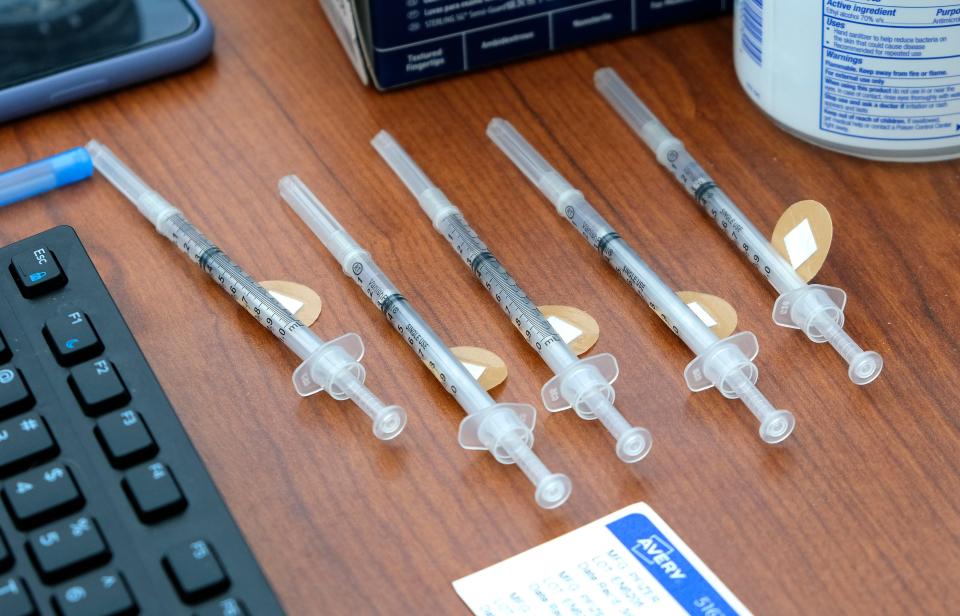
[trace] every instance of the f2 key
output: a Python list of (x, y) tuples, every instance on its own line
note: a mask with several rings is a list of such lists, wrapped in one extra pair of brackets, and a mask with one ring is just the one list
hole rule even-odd
[(68, 381), (83, 409), (87, 415), (96, 416), (129, 402), (130, 396), (114, 365), (108, 359), (100, 359), (83, 364), (71, 370)]

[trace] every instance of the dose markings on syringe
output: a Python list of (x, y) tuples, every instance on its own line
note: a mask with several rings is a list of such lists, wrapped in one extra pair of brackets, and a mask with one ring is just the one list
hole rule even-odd
[(624, 258), (623, 252), (630, 252), (629, 247), (624, 243), (620, 235), (606, 224), (597, 214), (589, 216), (572, 205), (568, 205), (564, 211), (567, 218), (579, 232), (614, 270), (617, 274), (621, 276), (674, 333), (679, 335), (679, 330), (675, 323), (650, 299), (645, 291), (647, 283), (639, 274), (632, 269)]
[(444, 230), (458, 252), (488, 290), (492, 292), (496, 300), (515, 325), (527, 338), (529, 343), (539, 350), (555, 342), (563, 342), (561, 337), (511, 277), (459, 214), (446, 217), (443, 222)]
[(475, 382), (472, 376), (453, 355), (432, 347), (429, 342), (419, 331), (420, 325), (418, 316), (402, 294), (393, 286), (382, 272), (374, 265), (369, 263), (365, 266), (361, 261), (357, 261), (352, 264), (350, 269), (356, 281), (361, 288), (381, 311), (392, 326), (446, 390), (456, 398), (460, 392), (456, 379), (449, 376), (453, 371), (460, 370), (465, 371), (471, 382)]
[(772, 272), (771, 266), (763, 260), (762, 255), (740, 239), (737, 234), (745, 226), (731, 212), (720, 203), (718, 197), (722, 192), (712, 179), (691, 156), (672, 150), (666, 155), (675, 176), (726, 233), (729, 238), (737, 244), (760, 271), (766, 276), (770, 276)]
[(181, 216), (175, 215), (165, 222), (173, 228), (167, 236), (196, 262), (226, 291), (243, 305), (247, 310), (276, 335), (281, 337), (303, 325), (265, 290), (248, 276), (214, 244)]

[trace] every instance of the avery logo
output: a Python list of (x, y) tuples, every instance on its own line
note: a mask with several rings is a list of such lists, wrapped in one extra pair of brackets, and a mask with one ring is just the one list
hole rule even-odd
[(674, 549), (668, 542), (658, 535), (654, 534), (646, 538), (638, 539), (636, 544), (630, 549), (637, 557), (649, 565), (659, 567), (671, 579), (686, 579), (686, 575), (671, 558)]

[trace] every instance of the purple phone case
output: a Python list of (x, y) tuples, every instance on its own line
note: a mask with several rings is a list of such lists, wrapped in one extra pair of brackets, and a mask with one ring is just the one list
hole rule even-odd
[(115, 57), (70, 69), (29, 82), (17, 85), (0, 91), (0, 123), (84, 98), (144, 81), (187, 68), (201, 61), (209, 55), (213, 47), (214, 31), (211, 22), (196, 0), (184, 0), (195, 14), (198, 21), (197, 30), (179, 38)]

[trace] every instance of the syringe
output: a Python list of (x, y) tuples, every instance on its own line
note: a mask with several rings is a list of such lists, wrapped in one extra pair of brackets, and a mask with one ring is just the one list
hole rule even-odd
[(495, 118), (489, 124), (487, 134), (541, 192), (553, 203), (558, 213), (569, 221), (580, 233), (683, 341), (696, 355), (683, 372), (688, 388), (696, 392), (715, 386), (726, 398), (740, 398), (760, 422), (759, 434), (764, 441), (771, 444), (781, 442), (789, 436), (795, 425), (795, 418), (789, 411), (776, 409), (756, 387), (758, 371), (753, 361), (759, 350), (756, 337), (751, 332), (742, 332), (720, 340), (681, 299), (668, 287), (576, 189), (563, 177), (505, 120)]
[(815, 343), (829, 342), (848, 364), (848, 376), (855, 384), (864, 385), (874, 380), (881, 372), (883, 360), (877, 352), (863, 350), (843, 329), (846, 294), (842, 289), (818, 284), (807, 284), (739, 209), (669, 131), (623, 81), (613, 69), (603, 68), (595, 72), (595, 84), (599, 91), (655, 154), (658, 161), (670, 171), (734, 243), (780, 293), (773, 310), (773, 320), (777, 325), (801, 330)]
[(646, 428), (631, 426), (614, 406), (615, 393), (612, 385), (619, 373), (618, 361), (609, 352), (580, 360), (537, 307), (523, 291), (470, 226), (462, 214), (387, 131), (382, 131), (371, 141), (375, 148), (412, 193), (439, 233), (444, 236), (530, 345), (556, 375), (543, 386), (541, 393), (545, 408), (553, 413), (571, 408), (584, 420), (599, 419), (616, 441), (616, 453), (621, 460), (628, 463), (637, 462), (648, 453), (652, 444), (652, 437)]
[(372, 419), (374, 436), (387, 441), (399, 435), (406, 423), (406, 413), (398, 406), (385, 404), (364, 386), (365, 370), (360, 361), (364, 352), (363, 343), (356, 333), (348, 333), (327, 343), (297, 319), (186, 219), (184, 215), (144, 182), (105, 146), (92, 140), (86, 147), (92, 158), (95, 168), (135, 205), (142, 215), (152, 223), (160, 234), (166, 237), (191, 258), (226, 292), (304, 361), (293, 373), (293, 384), (298, 394), (305, 397), (325, 390), (335, 400), (350, 399)]
[(467, 414), (459, 426), (459, 444), (467, 450), (489, 450), (497, 461), (504, 464), (516, 463), (536, 488), (535, 499), (541, 507), (549, 509), (558, 507), (566, 501), (571, 491), (571, 482), (565, 475), (551, 472), (531, 449), (536, 415), (535, 409), (527, 404), (496, 403), (472, 376), (390, 280), (378, 267), (370, 254), (357, 243), (298, 177), (291, 175), (280, 180), (279, 189), (282, 197), (316, 235), (341, 266), (345, 275), (356, 282), (425, 365)]

